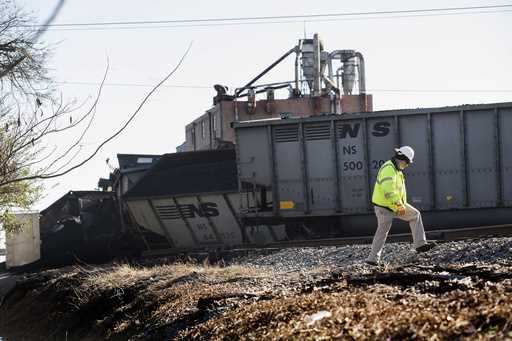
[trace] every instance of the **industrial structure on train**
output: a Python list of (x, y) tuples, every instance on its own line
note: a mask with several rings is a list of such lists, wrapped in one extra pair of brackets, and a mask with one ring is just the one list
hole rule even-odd
[[(99, 185), (116, 199), (112, 212), (118, 219), (116, 227), (105, 227), (107, 233), (101, 234), (110, 241), (104, 244), (90, 236), (91, 227), (83, 228), (81, 246), (93, 239), (99, 245), (123, 245), (122, 249), (144, 250), (149, 253), (251, 247), (287, 242), (371, 236), (375, 228), (374, 217), (371, 213), (370, 191), (379, 167), (392, 156), (393, 147), (407, 143), (417, 151), (416, 163), (407, 170), (409, 199), (424, 213), (426, 232), (500, 225), (501, 231), (510, 232), (512, 218), (512, 136), (508, 133), (512, 128), (512, 103), (503, 103), (406, 110), (373, 111), (372, 95), (366, 93), (364, 59), (360, 52), (352, 50), (327, 51), (321, 39), (316, 34), (313, 39), (304, 39), (244, 86), (232, 91), (221, 85), (216, 85), (212, 108), (185, 127), (186, 139), (177, 152), (163, 155), (119, 155), (119, 169), (108, 179), (102, 179)], [(294, 81), (257, 85), (258, 80), (288, 56), (295, 56)], [(43, 220), (58, 226), (83, 224), (80, 206), (73, 217), (54, 218), (54, 209), (43, 210)], [(397, 227), (396, 232), (407, 232), (404, 224)], [(43, 231), (63, 230), (44, 225)], [(42, 245), (53, 237), (45, 232)], [(52, 211), (52, 219), (44, 217)], [(99, 200), (111, 200), (100, 195)]]
[[(316, 33), (313, 39), (301, 39), (299, 43), (244, 86), (236, 89), (230, 95), (226, 86), (215, 85), (216, 95), (213, 100), (213, 107), (204, 114), (186, 126), (186, 140), (180, 151), (192, 151), (217, 149), (235, 142), (235, 137), (231, 122), (272, 118), (288, 115), (305, 117), (327, 113), (333, 114), (367, 112), (373, 111), (372, 96), (366, 93), (364, 59), (362, 53), (352, 50), (335, 50), (331, 52), (326, 51), (322, 41)], [(265, 84), (257, 85), (257, 81), (290, 55), (295, 55), (294, 81), (290, 82)], [(277, 98), (277, 91), (285, 91), (285, 98)], [(258, 100), (258, 94), (263, 94), (264, 99)]]

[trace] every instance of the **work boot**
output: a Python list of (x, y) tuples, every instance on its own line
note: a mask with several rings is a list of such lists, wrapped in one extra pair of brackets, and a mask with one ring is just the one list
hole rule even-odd
[(421, 253), (426, 252), (437, 246), (438, 245), (434, 242), (429, 242), (415, 249), (417, 253)]

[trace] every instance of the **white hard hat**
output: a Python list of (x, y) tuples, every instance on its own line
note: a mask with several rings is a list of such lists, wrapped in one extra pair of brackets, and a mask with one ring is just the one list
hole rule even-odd
[(408, 146), (402, 146), (402, 147), (394, 149), (397, 154), (405, 156), (409, 161), (409, 163), (413, 163), (414, 155), (415, 153), (412, 147)]

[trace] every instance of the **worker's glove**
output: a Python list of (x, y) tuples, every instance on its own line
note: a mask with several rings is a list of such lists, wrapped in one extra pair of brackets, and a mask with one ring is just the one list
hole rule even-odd
[(400, 204), (397, 205), (396, 214), (399, 216), (404, 216), (406, 213), (406, 207), (404, 205)]

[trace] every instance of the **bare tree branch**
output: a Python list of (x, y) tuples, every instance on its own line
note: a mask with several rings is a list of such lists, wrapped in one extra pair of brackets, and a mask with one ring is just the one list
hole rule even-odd
[[(101, 97), (102, 92), (104, 85), (109, 69), (109, 63), (107, 58), (107, 63), (106, 68), (95, 99), (92, 105), (86, 113), (80, 117), (77, 121), (62, 128), (49, 129), (50, 125), (56, 121), (59, 117), (70, 112), (66, 110), (60, 110), (61, 106), (55, 114), (51, 116), (46, 119), (40, 121), (35, 125), (26, 131), (27, 132), (35, 130), (38, 126), (44, 122), (49, 122), (44, 128), (37, 136), (32, 138), (30, 142), (22, 143), (14, 152), (14, 153), (18, 152), (24, 148), (26, 148), (28, 144), (37, 142), (51, 134), (62, 132), (73, 128), (79, 125), (83, 121), (90, 115), (95, 112), (98, 103)], [(94, 113), (88, 125), (83, 133), (76, 143), (75, 145), (79, 144), (86, 132), (89, 128), (95, 116)], [(63, 157), (67, 156), (67, 151)], [(70, 149), (72, 149), (74, 145), (72, 145)]]
[[(30, 54), (23, 48), (24, 45), (33, 46), (47, 30), (49, 25), (53, 22), (60, 12), (64, 4), (65, 0), (60, 0), (50, 15), (35, 33), (23, 43), (24, 40), (14, 39), (6, 43), (0, 44), (0, 51), (15, 53), (19, 51), (22, 55), (16, 58), (5, 66), (4, 64), (1, 71), (0, 69), (0, 79), (6, 76), (22, 63), (26, 58), (30, 58)], [(17, 18), (16, 14), (2, 23), (2, 27), (0, 33), (4, 33), (5, 32), (17, 24)], [(28, 80), (30, 76), (26, 74), (26, 69), (21, 68), (19, 72), (25, 73), (24, 78)], [(19, 44), (14, 44), (17, 40)]]
[(121, 128), (112, 135), (99, 144), (94, 152), (82, 161), (64, 171), (53, 174), (39, 174), (22, 177), (0, 181), (0, 188), (3, 186), (18, 182), (39, 179), (47, 179), (59, 177), (69, 173), (74, 170), (82, 166), (92, 159), (106, 144), (121, 134), (137, 115), (154, 92), (174, 74), (179, 68), (188, 54), (192, 46), (192, 41), (177, 64), (170, 73), (167, 74), (158, 84), (153, 87), (143, 99), (137, 108), (134, 112)]
[(59, 129), (60, 117), (71, 109), (68, 104), (59, 103), (57, 111), (53, 112), (53, 117), (39, 119), (38, 114), (43, 114), (42, 99), (54, 108), (53, 84), (47, 75), (46, 61), (51, 50), (38, 40), (45, 33), (50, 23), (57, 17), (63, 6), (65, 0), (57, 0), (57, 4), (43, 26), (30, 28), (33, 19), (17, 7), (13, 0), (0, 0), (0, 182), (12, 182), (0, 186), (0, 222), (7, 230), (13, 218), (9, 211), (12, 207), (27, 208), (37, 199), (42, 185), (34, 180), (20, 181), (11, 181), (23, 177), (42, 174), (40, 169), (33, 170), (36, 165), (45, 163), (53, 157), (56, 149), (45, 155), (47, 148), (39, 139), (35, 140), (39, 135), (47, 136), (49, 131)]
[(38, 41), (41, 36), (48, 30), (49, 25), (53, 22), (60, 12), (64, 4), (65, 0), (60, 0), (50, 15), (45, 22), (41, 27), (35, 34), (32, 39), (34, 41)]
[(25, 55), (18, 58), (18, 59), (6, 66), (5, 67), (0, 73), (0, 78), (2, 78), (9, 74), (10, 73), (20, 64), (24, 61), (27, 56)]

